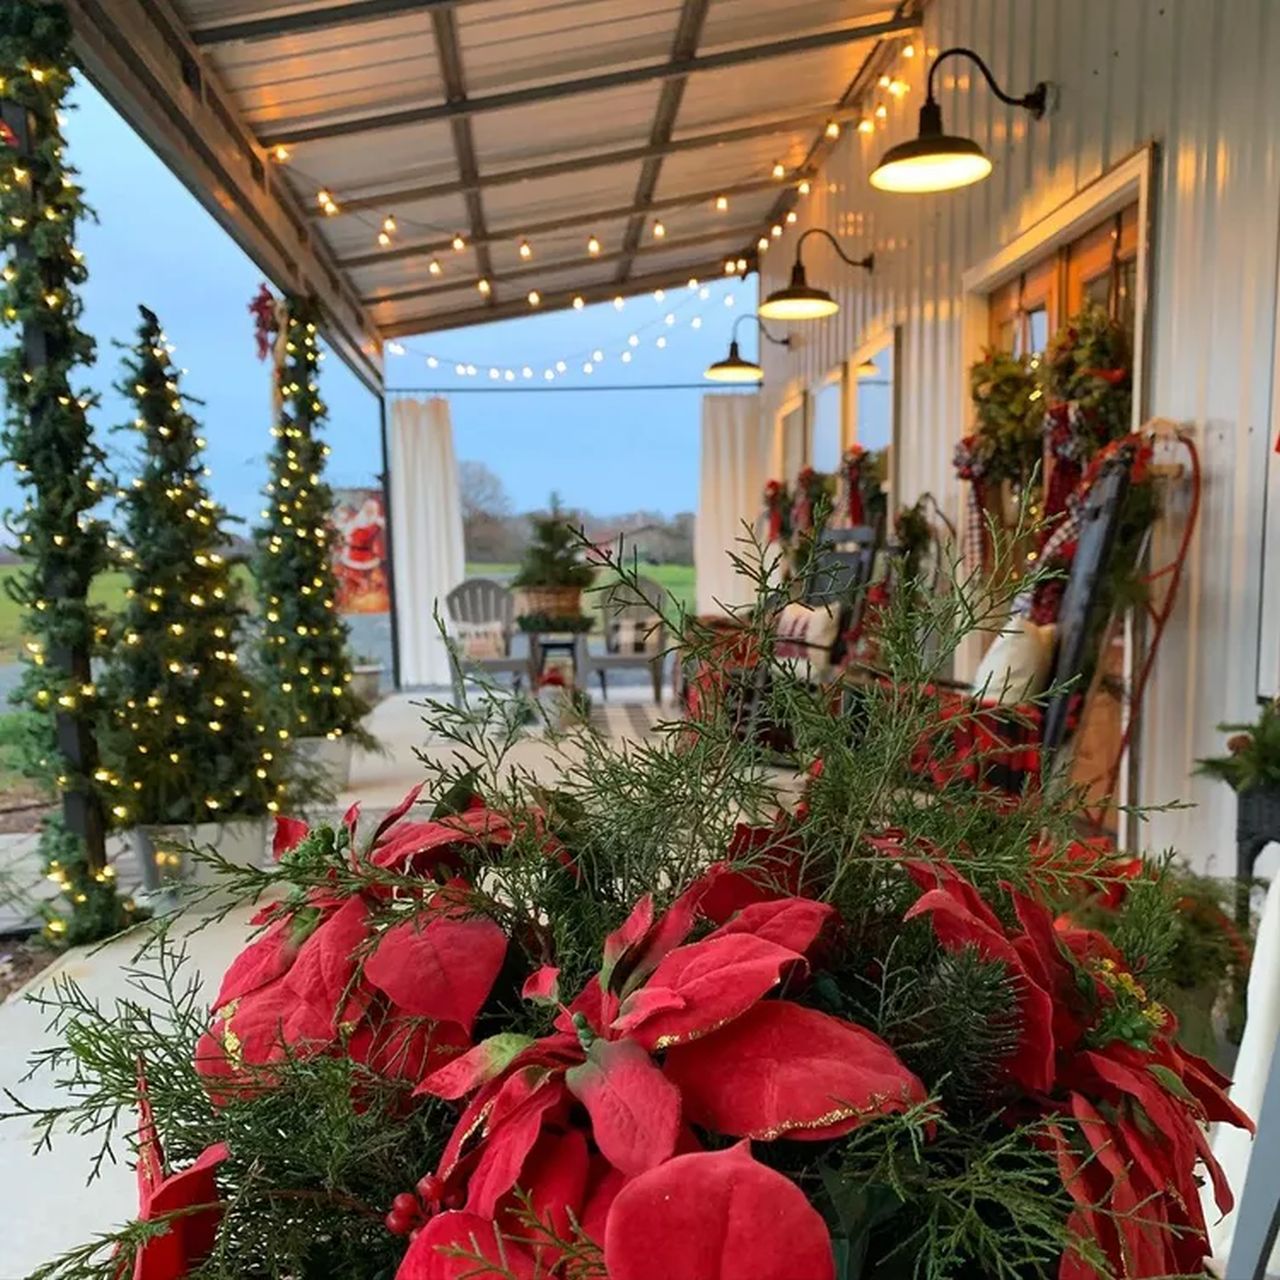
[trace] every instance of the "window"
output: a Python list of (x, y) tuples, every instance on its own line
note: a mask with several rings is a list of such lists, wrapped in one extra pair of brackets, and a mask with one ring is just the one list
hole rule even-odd
[(805, 464), (807, 451), (806, 428), (808, 399), (807, 395), (801, 395), (783, 406), (777, 421), (781, 470), (778, 477), (790, 485)]
[(865, 449), (871, 451), (888, 450), (893, 441), (894, 398), (894, 347), (891, 339), (857, 363), (855, 371), (857, 442)]
[(844, 437), (844, 366), (830, 373), (815, 390), (811, 398), (812, 410), (810, 463), (817, 472), (834, 473), (839, 469)]

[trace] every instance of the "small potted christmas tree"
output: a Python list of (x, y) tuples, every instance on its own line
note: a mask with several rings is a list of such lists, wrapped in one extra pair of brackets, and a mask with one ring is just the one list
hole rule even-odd
[(208, 497), (198, 427), (179, 389), (179, 378), (156, 316), (144, 307), (137, 342), (126, 361), (122, 388), (136, 404), (131, 427), (143, 438), (139, 472), (121, 496), (123, 566), (128, 574), (126, 602), (103, 686), (109, 711), (102, 735), (103, 773), (119, 788), (114, 817), (128, 828), (147, 892), (159, 891), (166, 874), (182, 867), (181, 847), (214, 845), (231, 862), (255, 863), (266, 850), (266, 821), (284, 793), (279, 750), (269, 731), (260, 691), (241, 668), (239, 647), (247, 614), (226, 556), (225, 512)]
[(524, 607), (521, 625), (540, 630), (576, 630), (589, 621), (582, 617), (581, 594), (594, 580), (595, 570), (580, 558), (581, 538), (553, 493), (549, 513), (532, 517), (534, 535), (512, 584), (523, 591)]

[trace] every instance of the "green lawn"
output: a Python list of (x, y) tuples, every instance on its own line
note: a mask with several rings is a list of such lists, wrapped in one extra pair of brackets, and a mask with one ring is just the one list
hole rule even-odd
[[(660, 565), (641, 565), (640, 575), (650, 579), (671, 593), (674, 598), (684, 604), (686, 611), (692, 614), (696, 609), (695, 570), (693, 565), (664, 564)], [(467, 563), (466, 570), (468, 577), (494, 577), (504, 581), (518, 570), (517, 564), (477, 563)], [(589, 609), (592, 600), (588, 595), (586, 603)]]

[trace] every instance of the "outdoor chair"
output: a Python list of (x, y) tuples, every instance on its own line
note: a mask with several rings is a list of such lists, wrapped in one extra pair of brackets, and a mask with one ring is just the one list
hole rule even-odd
[(664, 589), (650, 579), (640, 578), (635, 582), (639, 590), (626, 583), (620, 582), (602, 590), (600, 605), (604, 637), (604, 652), (590, 654), (589, 665), (599, 678), (602, 696), (607, 701), (607, 677), (609, 671), (649, 668), (655, 703), (662, 703), (662, 678), (667, 645), (665, 623), (653, 605), (663, 597)]
[(466, 580), (449, 592), (444, 601), (450, 624), (449, 649), (453, 686), (458, 702), (462, 701), (465, 670), (469, 669), (487, 674), (511, 673), (516, 691), (529, 668), (528, 658), (513, 657), (511, 651), (514, 629), (514, 596), (509, 589), (490, 579), (475, 578)]

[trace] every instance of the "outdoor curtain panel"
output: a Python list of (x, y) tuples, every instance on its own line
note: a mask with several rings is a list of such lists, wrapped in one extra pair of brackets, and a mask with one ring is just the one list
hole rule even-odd
[(700, 495), (695, 534), (695, 559), (697, 583), (697, 613), (722, 616), (732, 606), (748, 603), (754, 596), (754, 585), (734, 571), (728, 553), (748, 551), (739, 541), (756, 525), (763, 508), (763, 494), (770, 453), (770, 441), (763, 425), (759, 393), (741, 394), (709, 394), (703, 397)]
[(444, 596), (463, 580), (465, 563), (458, 475), (448, 402), (441, 397), (424, 401), (397, 398), (390, 407), (390, 472), (392, 539), (402, 686), (447, 685), (450, 675), (447, 650), (436, 623), (436, 612), (444, 616)]

